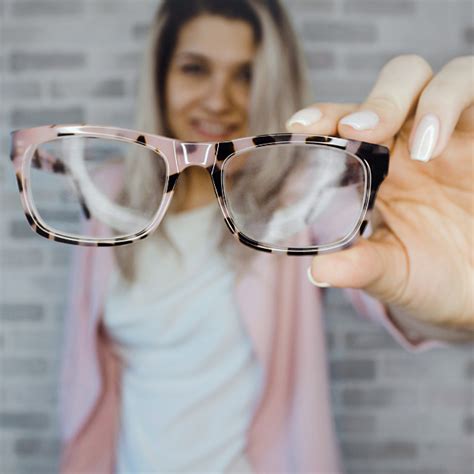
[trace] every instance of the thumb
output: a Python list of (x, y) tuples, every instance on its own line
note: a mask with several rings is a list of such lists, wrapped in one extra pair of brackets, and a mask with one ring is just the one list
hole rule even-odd
[(359, 239), (353, 247), (336, 253), (319, 255), (314, 258), (311, 267), (311, 275), (316, 282), (324, 282), (333, 287), (363, 289), (376, 298), (385, 302), (394, 302), (403, 292), (407, 281), (408, 269), (406, 254), (400, 244), (386, 228), (382, 227), (377, 230), (370, 239)]

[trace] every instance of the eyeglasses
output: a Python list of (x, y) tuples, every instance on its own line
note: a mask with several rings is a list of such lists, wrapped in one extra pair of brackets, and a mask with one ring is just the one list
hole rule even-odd
[(276, 134), (244, 138), (218, 143), (190, 143), (141, 132), (117, 128), (81, 125), (53, 125), (13, 131), (11, 156), (26, 218), (35, 232), (50, 240), (82, 246), (115, 246), (131, 244), (147, 237), (158, 227), (169, 207), (180, 174), (190, 166), (204, 167), (209, 172), (223, 217), (231, 233), (242, 243), (257, 250), (295, 255), (311, 255), (339, 250), (350, 246), (364, 231), (373, 209), (377, 192), (389, 170), (389, 150), (385, 146), (334, 137), (296, 134)]

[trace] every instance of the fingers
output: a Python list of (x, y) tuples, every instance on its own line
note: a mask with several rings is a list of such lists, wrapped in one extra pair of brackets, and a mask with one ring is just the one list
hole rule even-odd
[(464, 110), (464, 111), (459, 118), (459, 121), (455, 129), (461, 132), (472, 132), (474, 129), (474, 104), (471, 104), (468, 108)]
[(472, 102), (469, 107), (463, 111), (456, 127), (456, 130), (463, 132), (474, 132), (474, 105)]
[(292, 117), (288, 121), (286, 125), (288, 130), (292, 133), (304, 133), (326, 135), (335, 135), (337, 132), (338, 123), (342, 117), (353, 112), (358, 108), (357, 104), (343, 104), (319, 103), (298, 112)]
[(466, 56), (457, 58), (448, 63), (432, 80), (421, 94), (409, 143), (412, 158), (424, 162), (440, 155), (447, 145), (458, 123), (460, 128), (464, 131), (474, 131), (473, 125), (474, 121), (474, 110), (472, 106), (474, 102), (474, 56)]
[[(379, 299), (385, 301), (395, 300), (397, 293), (402, 291), (407, 277), (407, 259), (399, 245), (390, 234), (388, 230), (381, 230), (370, 240), (360, 239), (353, 247), (334, 254), (319, 255), (313, 259), (311, 270), (311, 278), (317, 282), (327, 282), (326, 286), (363, 289)], [(390, 268), (389, 273), (386, 268)]]
[(374, 143), (385, 143), (395, 136), (402, 127), (406, 120), (414, 111), (420, 95), (433, 74), (430, 66), (421, 56), (411, 55), (402, 55), (391, 60), (384, 66), (376, 82), (365, 103), (361, 105), (356, 113), (344, 118), (340, 121), (338, 130), (340, 135), (344, 137)]
[(358, 107), (353, 104), (319, 104), (299, 112), (288, 121), (287, 127), (290, 132), (313, 133), (333, 135), (390, 146), (393, 138), (399, 132), (406, 121), (416, 113), (408, 145), (412, 159), (425, 162), (440, 155), (446, 147), (454, 130), (470, 132), (474, 131), (474, 56), (459, 57), (447, 64), (434, 78), (431, 67), (422, 57), (415, 55), (402, 55), (391, 60), (383, 68), (375, 85), (364, 104)]

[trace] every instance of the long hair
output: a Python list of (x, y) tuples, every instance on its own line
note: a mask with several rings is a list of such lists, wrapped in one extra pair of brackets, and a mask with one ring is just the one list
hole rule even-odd
[[(204, 13), (247, 22), (252, 28), (257, 46), (257, 50), (253, 65), (249, 112), (249, 133), (255, 135), (284, 131), (286, 119), (312, 100), (303, 55), (290, 21), (279, 0), (164, 0), (152, 23), (145, 52), (139, 81), (136, 126), (138, 130), (156, 134), (170, 136), (170, 130), (166, 120), (164, 93), (167, 74), (180, 31), (190, 21)], [(152, 169), (159, 160), (150, 160), (139, 167), (131, 166), (127, 173), (128, 180), (125, 201), (137, 208), (143, 208), (151, 199), (144, 195), (143, 189), (156, 190), (156, 181), (162, 170)], [(254, 255), (254, 251), (236, 243), (222, 224), (221, 251), (235, 262), (245, 262)], [(119, 267), (126, 280), (132, 281), (135, 274), (135, 253), (139, 243), (132, 246), (116, 248), (116, 254)], [(255, 174), (252, 178), (254, 187), (262, 194), (269, 185), (272, 189), (282, 170), (273, 170), (266, 168), (265, 173)], [(182, 175), (179, 182), (180, 193), (175, 193), (173, 203), (178, 204), (180, 196), (186, 193), (186, 175)], [(156, 233), (164, 232), (160, 226)], [(177, 207), (172, 205), (168, 213)], [(275, 175), (272, 184), (272, 171)]]

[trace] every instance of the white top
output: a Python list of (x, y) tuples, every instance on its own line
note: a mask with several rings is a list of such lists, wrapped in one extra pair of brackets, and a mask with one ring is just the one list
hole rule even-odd
[(121, 427), (117, 450), (117, 473), (164, 473), (169, 472), (206, 473), (252, 473), (245, 456), (246, 436), (260, 392), (261, 373), (234, 301), (234, 273), (217, 248), (222, 228), (215, 229), (216, 203), (205, 207), (166, 217), (162, 224), (175, 249), (161, 237), (153, 236), (139, 244), (137, 279), (131, 287), (118, 275), (113, 276), (105, 309), (105, 324), (110, 335), (118, 342), (124, 364), (122, 384)]

